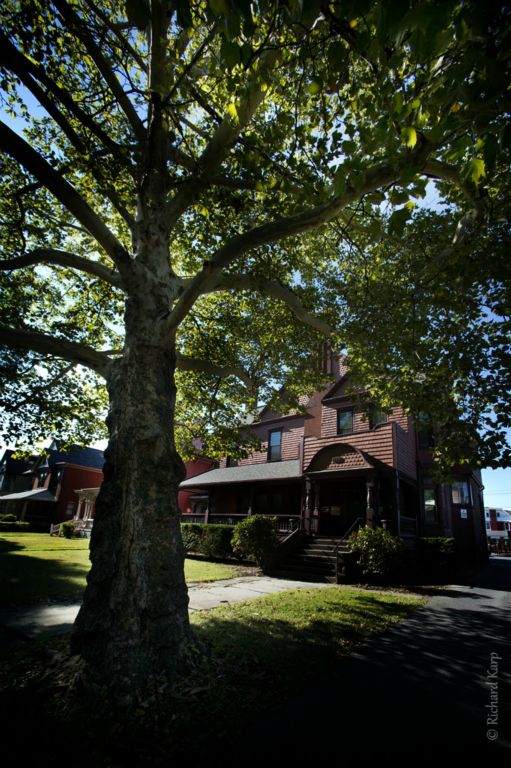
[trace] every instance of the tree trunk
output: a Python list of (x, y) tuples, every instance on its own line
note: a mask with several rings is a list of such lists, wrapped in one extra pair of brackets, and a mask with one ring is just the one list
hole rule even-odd
[(157, 678), (172, 679), (185, 668), (198, 652), (188, 620), (188, 598), (184, 575), (184, 556), (180, 531), (176, 489), (184, 476), (184, 466), (175, 449), (173, 433), (175, 398), (174, 374), (175, 350), (173, 342), (151, 343), (147, 334), (133, 333), (126, 343), (126, 352), (117, 363), (108, 383), (110, 402), (108, 421), (110, 440), (105, 454), (104, 481), (98, 497), (91, 541), (91, 568), (83, 603), (75, 623), (71, 649), (82, 656), (94, 681), (107, 687), (119, 700), (130, 703)]

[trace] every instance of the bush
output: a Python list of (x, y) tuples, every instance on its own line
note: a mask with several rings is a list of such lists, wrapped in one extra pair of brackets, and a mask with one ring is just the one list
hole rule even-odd
[(456, 556), (455, 539), (452, 537), (420, 537), (417, 541), (417, 548), (419, 555), (419, 561), (420, 567), (424, 575), (431, 577), (438, 577), (447, 576), (455, 570), (456, 562)]
[(349, 541), (352, 550), (357, 556), (357, 564), (362, 574), (371, 578), (380, 580), (396, 576), (403, 564), (405, 545), (402, 539), (393, 535), (388, 531), (382, 528), (373, 529), (364, 527), (352, 534)]
[(268, 567), (271, 555), (278, 543), (277, 535), (274, 526), (277, 520), (277, 517), (272, 517), (260, 515), (252, 515), (238, 523), (235, 527), (232, 542), (233, 550), (244, 557), (255, 559), (258, 565), (264, 570)]
[(181, 532), (185, 554), (192, 552), (198, 553), (200, 549), (201, 534), (200, 531), (200, 524), (190, 523), (181, 523)]
[(0, 515), (0, 522), (9, 522), (9, 523), (13, 522), (17, 522), (17, 520), (16, 515), (15, 515), (11, 513), (3, 513), (1, 514)]
[(234, 554), (231, 542), (234, 530), (234, 525), (229, 525), (194, 523), (181, 523), (181, 530), (184, 548), (186, 554), (191, 552), (202, 555), (209, 558), (219, 559), (223, 560), (233, 558)]
[(75, 535), (75, 524), (71, 521), (65, 521), (60, 526), (60, 531), (63, 537), (70, 539)]
[(32, 529), (30, 523), (26, 522), (10, 522), (0, 521), (0, 532), (27, 532)]

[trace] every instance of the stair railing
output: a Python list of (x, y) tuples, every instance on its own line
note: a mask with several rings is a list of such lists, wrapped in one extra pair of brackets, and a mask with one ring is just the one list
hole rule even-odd
[(336, 583), (339, 583), (340, 568), (339, 561), (339, 555), (340, 549), (344, 544), (347, 538), (365, 522), (366, 518), (364, 517), (358, 517), (341, 537), (338, 542), (335, 549), (335, 567)]

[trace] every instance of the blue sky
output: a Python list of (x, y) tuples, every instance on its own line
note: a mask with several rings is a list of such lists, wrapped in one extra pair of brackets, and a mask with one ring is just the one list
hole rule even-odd
[(482, 471), (482, 476), (484, 487), (484, 501), (485, 507), (511, 509), (511, 467), (504, 469), (495, 469), (497, 470), (486, 469)]

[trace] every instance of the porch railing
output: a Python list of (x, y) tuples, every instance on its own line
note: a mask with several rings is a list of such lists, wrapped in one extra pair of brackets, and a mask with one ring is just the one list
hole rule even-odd
[[(276, 531), (280, 533), (290, 533), (301, 528), (301, 517), (298, 515), (280, 515), (277, 519), (274, 525)], [(233, 525), (248, 517), (244, 514), (235, 513), (230, 515), (210, 514), (208, 519), (211, 524), (218, 524)], [(185, 514), (181, 515), (181, 523), (206, 523), (206, 514)]]
[(335, 567), (336, 583), (339, 583), (339, 578), (341, 574), (340, 553), (345, 551), (346, 543), (349, 536), (363, 524), (367, 521), (365, 517), (357, 517), (355, 520), (345, 533), (340, 538), (335, 549)]

